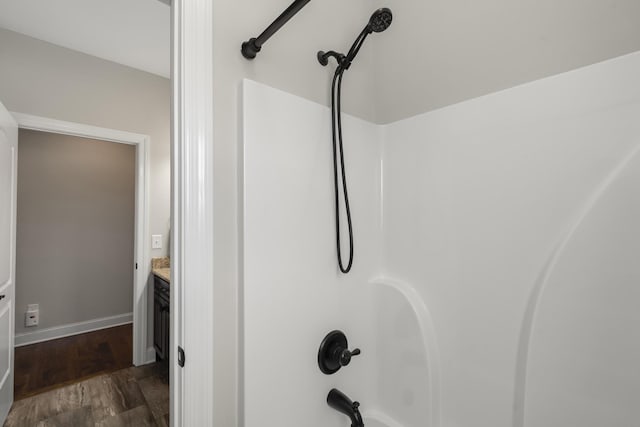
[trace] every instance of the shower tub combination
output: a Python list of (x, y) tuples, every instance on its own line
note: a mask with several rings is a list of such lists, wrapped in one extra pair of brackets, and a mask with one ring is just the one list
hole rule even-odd
[[(640, 86), (635, 81), (640, 73), (640, 54), (634, 54), (387, 125), (378, 125), (343, 114), (344, 150), (353, 224), (354, 257), (350, 274), (341, 274), (336, 262), (334, 177), (332, 168), (331, 109), (249, 80), (243, 81), (242, 208), (242, 257), (241, 411), (245, 427), (305, 425), (309, 427), (350, 426), (349, 418), (327, 406), (327, 395), (334, 387), (358, 403), (366, 427), (418, 427), (483, 426), (498, 427), (635, 426), (640, 418), (636, 397), (640, 394), (640, 311), (636, 308), (640, 295), (640, 225), (640, 160), (636, 154), (640, 145)], [(329, 376), (320, 369), (318, 352), (322, 339), (335, 329), (346, 333), (349, 348), (362, 350), (348, 364)], [(342, 241), (343, 253), (348, 253), (348, 242)], [(349, 233), (343, 220), (343, 236)]]

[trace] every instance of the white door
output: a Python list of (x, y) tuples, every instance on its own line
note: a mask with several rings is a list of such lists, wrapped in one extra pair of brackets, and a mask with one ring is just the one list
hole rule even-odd
[(15, 253), (16, 219), (16, 193), (17, 151), (18, 129), (15, 121), (4, 106), (0, 102), (0, 424), (4, 423), (13, 401), (13, 372), (14, 328), (13, 324), (14, 314)]

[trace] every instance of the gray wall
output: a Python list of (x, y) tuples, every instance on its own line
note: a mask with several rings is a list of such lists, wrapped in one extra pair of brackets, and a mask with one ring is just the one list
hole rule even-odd
[[(135, 146), (34, 131), (19, 130), (18, 157), (16, 296), (16, 333), (28, 332), (62, 325), (132, 312), (135, 202)], [(28, 303), (40, 304), (40, 324), (36, 327), (24, 328), (24, 312)]]
[[(150, 229), (146, 242), (154, 258), (168, 254), (167, 243), (170, 213), (170, 80), (44, 42), (13, 32), (0, 29), (0, 101), (11, 111), (149, 135), (151, 139), (150, 154)], [(163, 234), (165, 241), (162, 250), (151, 250), (151, 234)]]
[[(171, 93), (170, 80), (38, 40), (0, 28), (0, 101), (11, 111), (149, 135), (151, 139), (150, 152), (149, 234), (144, 244), (148, 245), (152, 257), (165, 256), (168, 252), (168, 238), (170, 211), (170, 108)], [(164, 244), (162, 250), (151, 250), (151, 234), (163, 234)], [(149, 309), (147, 342), (151, 342), (152, 332), (152, 311)], [(152, 304), (152, 292), (148, 301)]]

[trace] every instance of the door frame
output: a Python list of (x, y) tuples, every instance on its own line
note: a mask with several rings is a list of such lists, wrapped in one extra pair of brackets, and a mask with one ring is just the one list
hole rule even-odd
[[(216, 427), (214, 414), (217, 407), (214, 394), (214, 365), (217, 361), (214, 351), (214, 283), (214, 165), (214, 123), (213, 62), (214, 58), (213, 27), (214, 0), (172, 0), (172, 7), (172, 241), (170, 360), (171, 426), (203, 426)], [(185, 351), (185, 367), (179, 367), (176, 361), (179, 346)]]
[(135, 146), (136, 150), (135, 197), (134, 269), (133, 304), (133, 351), (132, 360), (135, 367), (155, 361), (155, 353), (147, 341), (147, 320), (149, 293), (147, 285), (151, 269), (149, 255), (149, 204), (148, 200), (149, 188), (149, 151), (150, 137), (146, 135), (41, 117), (22, 113), (10, 112), (18, 124), (19, 129), (32, 130), (67, 135)]

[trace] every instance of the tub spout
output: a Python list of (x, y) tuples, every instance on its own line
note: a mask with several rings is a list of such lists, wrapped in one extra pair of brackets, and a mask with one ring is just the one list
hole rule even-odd
[(327, 396), (327, 401), (328, 405), (337, 411), (346, 415), (351, 419), (352, 427), (364, 427), (363, 420), (358, 408), (360, 404), (358, 402), (354, 402), (343, 393), (336, 389), (332, 389)]

